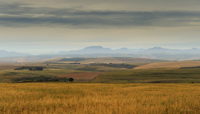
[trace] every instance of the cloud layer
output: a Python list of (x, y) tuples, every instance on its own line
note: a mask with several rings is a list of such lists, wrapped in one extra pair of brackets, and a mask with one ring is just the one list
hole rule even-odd
[(32, 50), (37, 53), (43, 53), (48, 50), (52, 53), (52, 50), (62, 50), (77, 49), (93, 45), (101, 45), (107, 47), (116, 48), (123, 47), (136, 48), (136, 47), (140, 48), (156, 46), (166, 46), (176, 48), (176, 47), (183, 48), (199, 47), (200, 40), (200, 6), (199, 8), (200, 0), (0, 0), (0, 41), (1, 49), (9, 49), (15, 51), (28, 52)]
[(161, 27), (180, 26), (200, 26), (200, 12), (196, 11), (137, 11), (109, 10), (104, 11), (100, 10), (81, 10), (73, 8), (64, 8), (42, 7), (34, 7), (29, 4), (15, 3), (4, 3), (0, 5), (0, 26), (20, 27), (43, 26), (56, 26), (79, 27), (91, 27), (95, 28), (100, 27), (153, 27), (157, 26)]

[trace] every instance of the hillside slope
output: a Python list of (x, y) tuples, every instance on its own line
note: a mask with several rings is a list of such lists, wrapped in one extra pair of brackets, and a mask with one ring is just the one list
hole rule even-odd
[(162, 62), (152, 63), (144, 65), (139, 66), (134, 68), (135, 69), (155, 69), (170, 68), (174, 68), (189, 67), (195, 67), (200, 66), (200, 61), (181, 61), (177, 62)]

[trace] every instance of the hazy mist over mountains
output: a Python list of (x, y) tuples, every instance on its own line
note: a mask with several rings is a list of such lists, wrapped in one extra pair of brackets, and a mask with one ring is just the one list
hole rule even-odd
[(160, 47), (156, 47), (145, 49), (133, 49), (123, 48), (117, 49), (105, 48), (101, 46), (91, 46), (78, 50), (66, 51), (62, 51), (52, 54), (33, 55), (26, 53), (11, 52), (3, 50), (0, 50), (0, 60), (3, 61), (8, 61), (12, 62), (20, 60), (21, 61), (40, 61), (48, 59), (58, 58), (73, 57), (125, 57), (144, 58), (155, 59), (174, 60), (193, 60), (200, 59), (200, 49), (196, 48), (188, 49), (184, 50), (176, 49), (169, 49)]
[(133, 49), (123, 48), (117, 49), (105, 48), (101, 46), (89, 46), (91, 47), (87, 47), (80, 50), (74, 50), (66, 52), (59, 52), (59, 54), (136, 54), (140, 55), (140, 54), (144, 55), (153, 54), (193, 54), (197, 55), (200, 54), (200, 49), (196, 48), (188, 49), (184, 50), (176, 49), (169, 49), (160, 47), (156, 47), (145, 49)]
[(25, 53), (21, 53), (12, 51), (0, 50), (0, 56), (1, 58), (6, 57), (18, 57), (29, 56), (32, 54)]

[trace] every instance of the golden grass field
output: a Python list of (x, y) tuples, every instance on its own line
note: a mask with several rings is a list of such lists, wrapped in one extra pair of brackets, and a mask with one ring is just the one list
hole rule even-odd
[(133, 69), (160, 69), (163, 68), (161, 69), (168, 68), (174, 68), (189, 67), (193, 67), (200, 66), (200, 61), (181, 61), (177, 62), (160, 62), (152, 63), (144, 65), (139, 66)]
[(2, 83), (0, 86), (0, 113), (3, 114), (68, 114), (148, 114), (200, 114), (200, 84), (160, 84), (142, 84), (144, 83), (136, 84), (113, 84), (71, 83)]

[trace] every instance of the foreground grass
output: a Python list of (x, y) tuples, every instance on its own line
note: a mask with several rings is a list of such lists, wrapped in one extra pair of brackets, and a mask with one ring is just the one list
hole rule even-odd
[(41, 113), (48, 114), (57, 113), (82, 114), (86, 113), (93, 114), (95, 113), (100, 114), (130, 114), (139, 113), (143, 114), (148, 113), (154, 114), (159, 113), (159, 114), (164, 113), (170, 114), (175, 113), (189, 113), (194, 114), (200, 113), (200, 84), (97, 84), (75, 83), (70, 84), (68, 83), (24, 83), (10, 84), (6, 83), (4, 84), (0, 84), (0, 114), (12, 114), (19, 113), (30, 114)]

